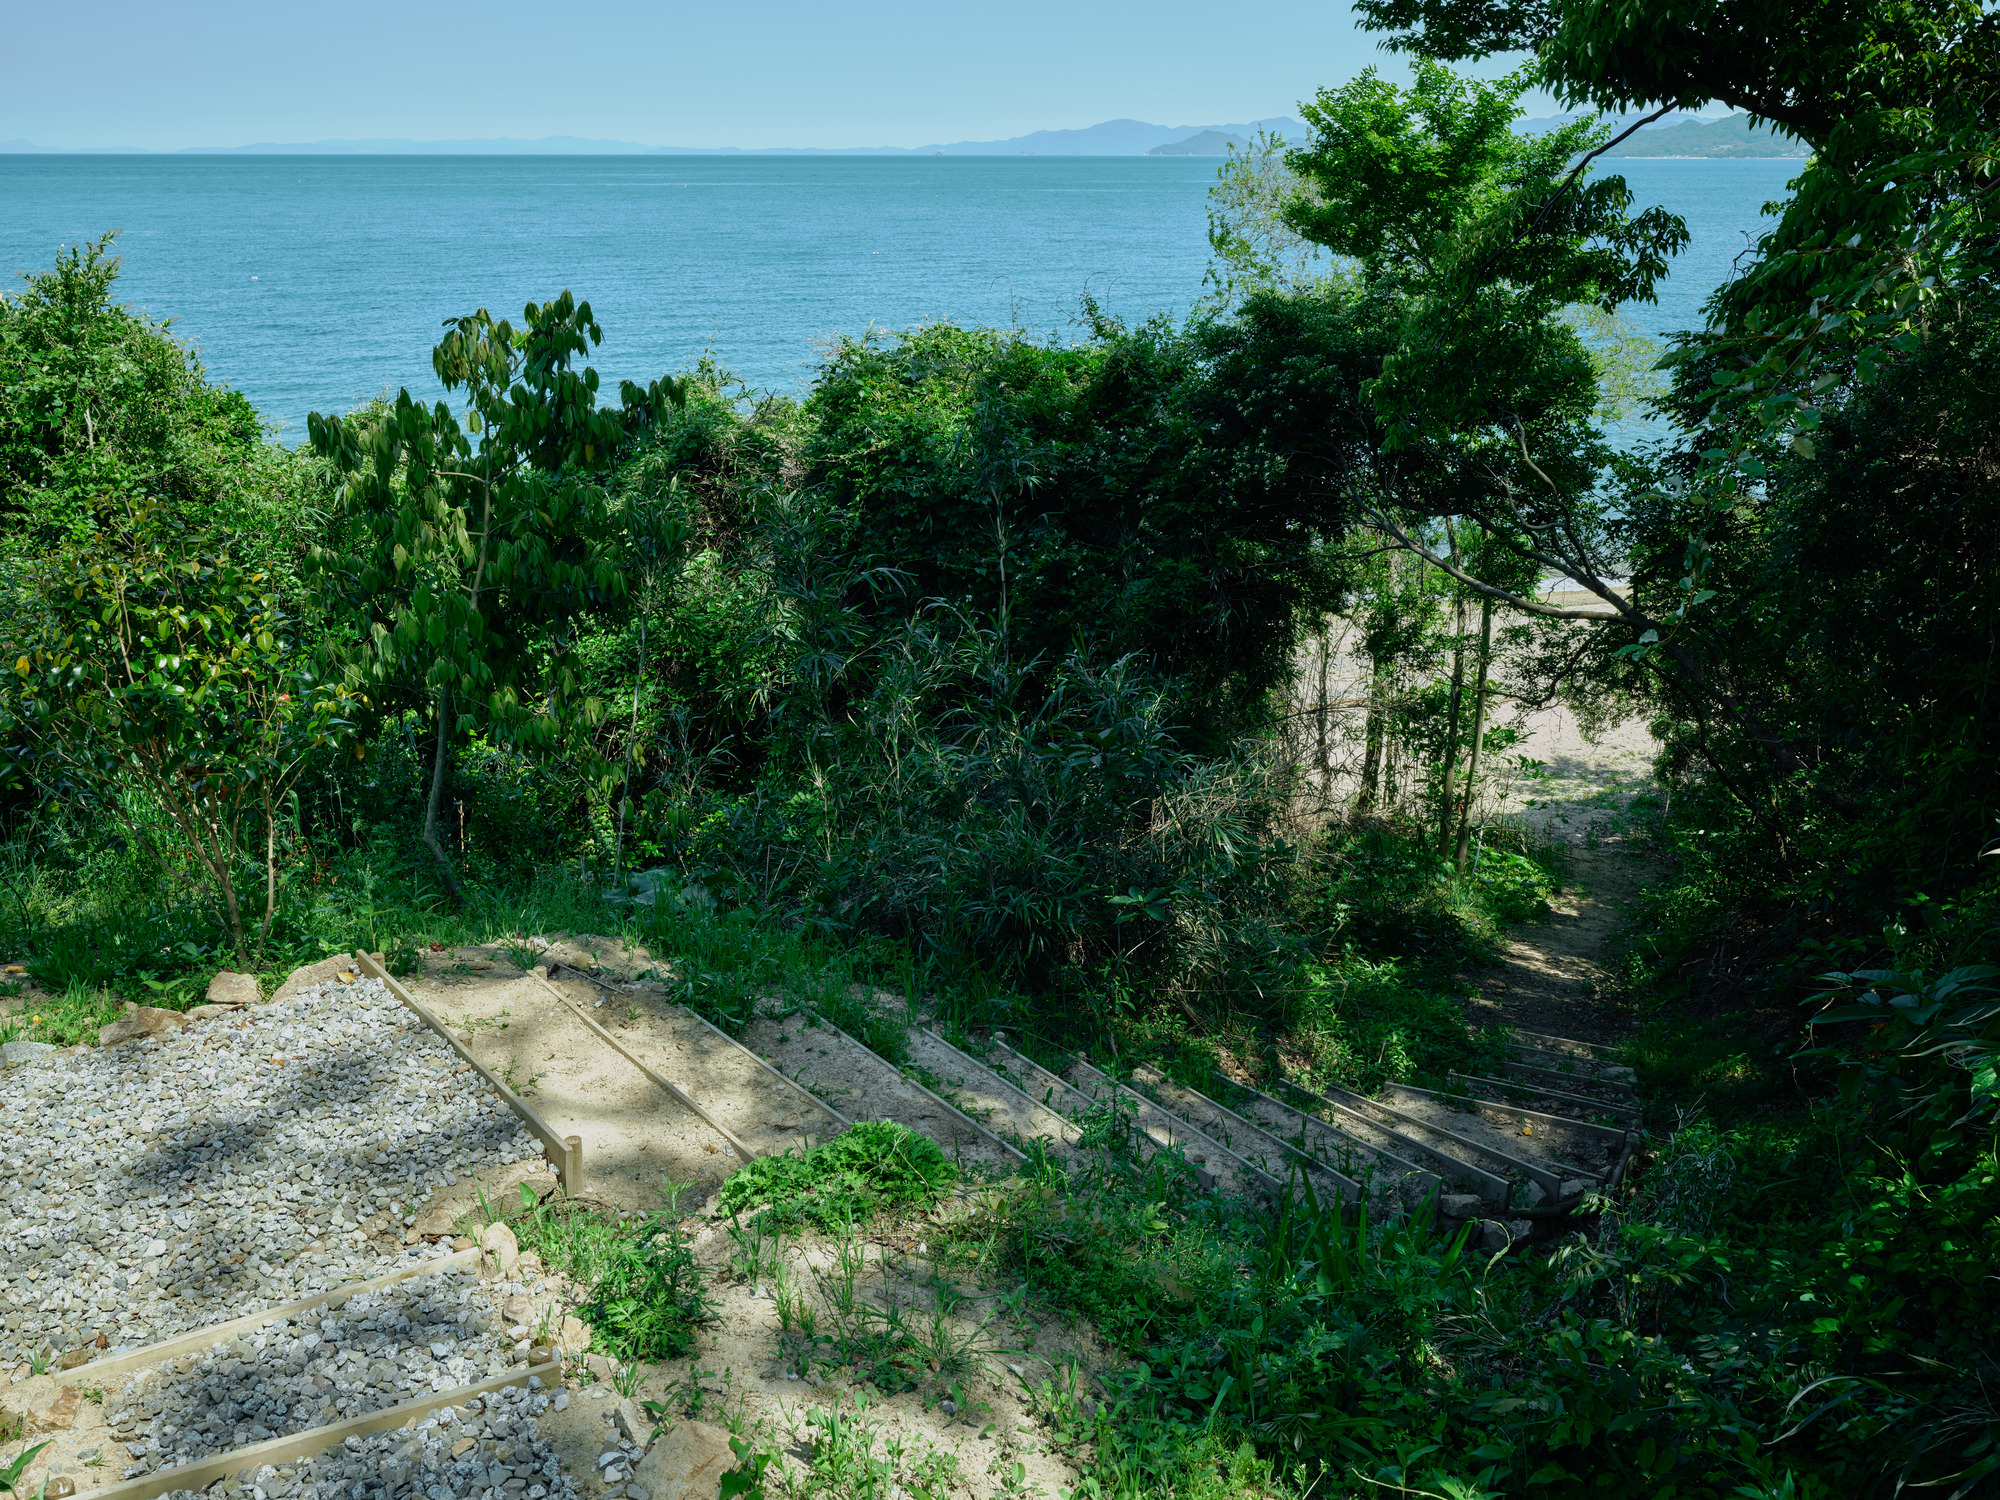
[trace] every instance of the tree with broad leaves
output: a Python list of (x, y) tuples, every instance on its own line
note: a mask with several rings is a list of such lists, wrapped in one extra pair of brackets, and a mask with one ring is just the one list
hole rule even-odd
[(520, 328), (483, 310), (449, 320), (432, 364), (446, 390), (466, 393), (463, 423), (443, 401), (429, 408), (402, 391), (384, 407), (347, 418), (309, 416), (311, 445), (339, 477), (337, 500), (354, 542), (315, 553), (319, 571), (371, 615), (365, 634), (344, 655), (348, 679), (356, 688), (415, 689), (435, 703), (435, 742), (422, 836), (455, 899), (461, 890), (438, 833), (452, 739), (479, 726), (521, 747), (547, 744), (600, 713), (561, 665), (563, 631), (574, 615), (624, 596), (622, 520), (603, 479), (618, 452), (684, 394), (673, 379), (621, 386), (621, 408), (599, 407), (597, 371), (575, 362), (604, 336), (588, 305), (566, 291), (548, 303), (527, 305)]
[(2000, 250), (1994, 207), (2000, 172), (2000, 14), (1980, 0), (1805, 0), (1668, 0), (1642, 5), (1589, 0), (1358, 0), (1362, 26), (1388, 34), (1388, 48), (1443, 63), (1527, 50), (1534, 79), (1571, 106), (1649, 111), (1641, 123), (1719, 100), (1810, 144), (1814, 151), (1753, 258), (1710, 300), (1707, 329), (1687, 335), (1670, 359), (1677, 375), (1672, 409), (1699, 454), (1681, 566), (1628, 655), (1641, 660), (1673, 649), (1713, 591), (1707, 587), (1713, 535), (1739, 505), (1761, 490), (1780, 452), (1811, 459), (1822, 417), (1896, 361), (1913, 357), (1946, 321), (1991, 318)]
[[(264, 951), (277, 905), (277, 820), (284, 799), (316, 757), (353, 744), (352, 693), (314, 675), (265, 574), (248, 574), (224, 558), (184, 557), (145, 537), (149, 515), (141, 512), (142, 538), (59, 552), (30, 564), (26, 579), (33, 606), (17, 617), (24, 633), (4, 643), (11, 670), (0, 683), (0, 734), (13, 743), (15, 763), (53, 793), (86, 789), (99, 807), (115, 812), (133, 790), (154, 803), (181, 835), (213, 890), (239, 966), (248, 970)], [(263, 910), (253, 945), (235, 876), (250, 854), (251, 830), (262, 834)]]

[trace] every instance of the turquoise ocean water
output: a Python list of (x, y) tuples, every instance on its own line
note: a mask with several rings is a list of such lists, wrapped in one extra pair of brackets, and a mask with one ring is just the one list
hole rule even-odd
[[(749, 385), (791, 393), (808, 381), (827, 338), (939, 319), (1011, 326), (1068, 339), (1086, 292), (1124, 320), (1186, 311), (1200, 298), (1207, 259), (1204, 200), (1216, 163), (1192, 158), (824, 158), (0, 156), (0, 273), (46, 268), (58, 246), (119, 228), (123, 296), (198, 343), (212, 377), (242, 389), (289, 442), (302, 440), (308, 410), (341, 411), (398, 384), (434, 399), (429, 353), (443, 318), (481, 306), (507, 316), (566, 287), (591, 302), (607, 337), (592, 361), (609, 381), (649, 378), (688, 366), (708, 350)], [(1761, 204), (1780, 195), (1798, 162), (1630, 159), (1616, 164), (1641, 200), (1685, 214), (1695, 237), (1656, 307), (1633, 310), (1641, 326), (1658, 333), (1697, 324), (1699, 305), (1758, 231)]]

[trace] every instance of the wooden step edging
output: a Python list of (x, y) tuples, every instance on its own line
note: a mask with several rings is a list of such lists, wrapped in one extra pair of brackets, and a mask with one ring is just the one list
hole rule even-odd
[(1557, 1100), (1582, 1108), (1629, 1118), (1636, 1122), (1640, 1113), (1637, 1103), (1622, 1103), (1573, 1094), (1532, 1083), (1465, 1074), (1452, 1070), (1446, 1077), (1468, 1083), (1504, 1090), (1511, 1090)]
[[(1393, 1170), (1415, 1188), (1414, 1197), (1437, 1196), (1441, 1187), (1440, 1175), (1435, 1171), (1407, 1160), (1385, 1148), (1376, 1146), (1330, 1122), (1247, 1085), (1238, 1085), (1245, 1092), (1298, 1122), (1302, 1139), (1308, 1126), (1334, 1137), (1349, 1154), (1364, 1156), (1373, 1164)], [(1334, 1174), (1352, 1180), (1349, 1172), (1338, 1169), (1314, 1150), (1305, 1152)], [(1396, 1134), (1363, 1116), (1362, 1120), (1378, 1133), (1400, 1141)], [(1408, 1201), (1412, 1194), (1403, 1191), (1399, 1183), (1397, 1192)], [(1385, 1180), (1377, 1189), (1389, 1186)]]
[(56, 1375), (57, 1384), (72, 1384), (88, 1379), (95, 1382), (209, 1348), (216, 1344), (318, 1307), (338, 1305), (358, 1295), (382, 1289), (421, 1275), (476, 1267), (482, 1253), (475, 1248), (428, 1260), (416, 1261), (381, 1276), (332, 1289), (318, 1295), (276, 1306), (136, 1349), (99, 1358)]
[(1406, 1084), (1389, 1083), (1384, 1090), (1462, 1109), (1471, 1106), (1474, 1113), (1501, 1116), (1555, 1129), (1576, 1131), (1622, 1147), (1630, 1132), (1624, 1128), (1532, 1110), (1522, 1107), (1480, 1099), (1472, 1095), (1459, 1092), (1429, 1090)]
[(1562, 1053), (1616, 1064), (1619, 1048), (1517, 1029), (1511, 1034), (1520, 1042), (1537, 1050)]
[(1281, 1079), (1283, 1086), (1342, 1116), (1351, 1117), (1389, 1137), (1399, 1152), (1405, 1152), (1426, 1164), (1433, 1175), (1476, 1189), (1479, 1196), (1504, 1210), (1511, 1205), (1513, 1186), (1511, 1180), (1422, 1140), (1414, 1138), (1390, 1123), (1377, 1119), (1362, 1109), (1303, 1087), (1289, 1079)]
[[(1550, 1071), (1589, 1080), (1605, 1086), (1630, 1086), (1636, 1082), (1636, 1071), (1626, 1065), (1604, 1062), (1561, 1051), (1524, 1045), (1517, 1042), (1513, 1047), (1513, 1060), (1529, 1066), (1544, 1067), (1544, 1060), (1552, 1064)], [(1561, 1064), (1574, 1064), (1579, 1062), (1591, 1063), (1596, 1070), (1587, 1072), (1580, 1068), (1564, 1068)]]
[[(1154, 1094), (1163, 1095), (1167, 1106), (1212, 1111), (1219, 1119), (1219, 1127), (1241, 1132), (1252, 1140), (1266, 1143), (1281, 1156), (1296, 1163), (1310, 1175), (1327, 1177), (1335, 1185), (1342, 1200), (1361, 1201), (1365, 1196), (1359, 1183), (1264, 1128), (1255, 1124), (1204, 1094), (1177, 1084), (1149, 1065), (1140, 1064), (1134, 1067), (1132, 1076)], [(1224, 1142), (1233, 1151), (1233, 1143)]]
[(574, 1197), (582, 1192), (582, 1142), (580, 1136), (563, 1137), (469, 1050), (370, 955), (357, 951), (353, 955), (358, 971), (377, 979), (477, 1072), (543, 1143), (544, 1153), (554, 1165), (565, 1194)]
[(727, 1045), (744, 1054), (780, 1085), (782, 1089), (792, 1091), (833, 1120), (836, 1127), (825, 1139), (830, 1139), (848, 1129), (853, 1122), (795, 1081), (787, 1077), (741, 1042), (726, 1033), (688, 1006), (680, 1004), (679, 1009)]
[(1631, 1084), (1594, 1075), (1568, 1072), (1509, 1061), (1503, 1064), (1503, 1070), (1510, 1076), (1535, 1080), (1603, 1088), (1633, 1100), (1637, 1093)]
[[(1275, 1202), (1284, 1190), (1275, 1177), (1187, 1121), (1173, 1115), (1156, 1102), (1125, 1086), (1077, 1055), (1071, 1065), (1093, 1088), (1106, 1087), (1112, 1089), (1115, 1101), (1125, 1101), (1134, 1107), (1134, 1120), (1160, 1145), (1178, 1150), (1196, 1167), (1190, 1148), (1212, 1152), (1222, 1165), (1232, 1166), (1244, 1190), (1258, 1190)], [(1168, 1138), (1163, 1142), (1154, 1130), (1164, 1131)], [(1210, 1173), (1219, 1181), (1220, 1173)]]
[(992, 1083), (980, 1082), (979, 1087), (994, 1087), (1020, 1100), (1047, 1132), (1064, 1145), (1074, 1147), (1082, 1134), (1081, 1128), (1066, 1116), (1037, 1100), (987, 1065), (952, 1044), (932, 1027), (925, 1027), (925, 1034)]
[[(1019, 1070), (1025, 1083), (1036, 1082), (1048, 1090), (1050, 1101), (1072, 1097), (1080, 1102), (1081, 1110), (1086, 1113), (1095, 1106), (1095, 1101), (1069, 1083), (1011, 1047), (1002, 1038), (1003, 1034), (996, 1032), (988, 1040), (987, 1045), (1003, 1064)], [(1159, 1147), (1152, 1137), (1135, 1127), (1131, 1132), (1135, 1151), (1149, 1158)], [(1201, 1167), (1192, 1167), (1205, 1189), (1214, 1187), (1214, 1177)], [(1041, 1106), (1059, 1114), (1064, 1113), (1049, 1101)], [(1019, 1090), (1034, 1099), (1024, 1086)]]
[(178, 1490), (200, 1490), (241, 1470), (295, 1461), (340, 1445), (349, 1437), (396, 1429), (444, 1407), (454, 1406), (539, 1377), (546, 1388), (561, 1386), (563, 1363), (553, 1361), (538, 1366), (518, 1368), (506, 1375), (422, 1397), (342, 1421), (217, 1454), (87, 1492), (88, 1500), (146, 1500)]
[[(1528, 1178), (1542, 1188), (1552, 1202), (1560, 1201), (1563, 1176), (1543, 1166), (1419, 1118), (1382, 1102), (1344, 1090), (1335, 1090), (1353, 1103), (1352, 1107), (1363, 1113), (1377, 1113), (1390, 1117), (1389, 1122), (1407, 1131), (1421, 1131), (1450, 1142)], [(1579, 1170), (1569, 1175), (1571, 1180), (1598, 1175)]]
[(917, 1080), (910, 1077), (894, 1064), (848, 1034), (818, 1012), (807, 1006), (806, 1011), (817, 1023), (877, 1060), (886, 1068), (964, 1124), (1007, 1157), (1025, 1164), (1025, 1154)]
[(723, 1136), (736, 1152), (740, 1162), (747, 1163), (757, 1155), (732, 1132), (677, 1086), (626, 1049), (607, 1031), (551, 983), (542, 965), (529, 970), (529, 977), (540, 983), (551, 995), (605, 1044), (624, 1058), (672, 1098)]

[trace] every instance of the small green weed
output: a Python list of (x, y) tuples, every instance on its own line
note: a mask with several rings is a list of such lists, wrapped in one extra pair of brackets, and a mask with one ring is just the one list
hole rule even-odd
[[(523, 1210), (507, 1220), (522, 1251), (534, 1251), (547, 1269), (587, 1285), (594, 1285), (606, 1275), (629, 1228), (558, 1195), (545, 1203), (536, 1202), (532, 1190), (523, 1184)], [(481, 1195), (478, 1218), (489, 1224), (504, 1216)]]
[(768, 1209), (762, 1217), (781, 1222), (808, 1223), (827, 1231), (863, 1218), (878, 1209), (895, 1210), (923, 1209), (935, 1205), (956, 1180), (959, 1172), (935, 1143), (893, 1122), (861, 1122), (831, 1141), (799, 1153), (755, 1159), (730, 1177), (722, 1189), (721, 1206), (733, 1215), (760, 1205)]
[(688, 1245), (676, 1226), (666, 1219), (647, 1218), (627, 1229), (579, 1314), (609, 1346), (622, 1350), (627, 1361), (685, 1356), (692, 1349), (697, 1328), (711, 1318), (712, 1311)]
[(0, 1488), (11, 1494), (21, 1493), (18, 1487), (21, 1477), (35, 1459), (49, 1444), (45, 1442), (26, 1449), (5, 1466), (0, 1468)]
[(809, 1408), (789, 1435), (808, 1455), (803, 1474), (785, 1476), (782, 1489), (788, 1500), (885, 1500), (899, 1492), (920, 1500), (939, 1500), (958, 1491), (962, 1482), (957, 1459), (926, 1444), (914, 1446), (869, 1419), (866, 1397), (857, 1397), (851, 1410), (839, 1404)]
[(17, 1024), (25, 1023), (25, 1035), (32, 1039), (58, 1046), (95, 1045), (100, 1028), (117, 1020), (123, 1011), (123, 1003), (111, 992), (91, 989), (81, 985), (72, 985), (57, 993), (40, 998), (31, 1010), (20, 1012), (14, 1019)]

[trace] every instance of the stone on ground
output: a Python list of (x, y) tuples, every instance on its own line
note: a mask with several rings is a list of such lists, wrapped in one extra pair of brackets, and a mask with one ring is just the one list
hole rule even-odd
[(484, 1257), (491, 1262), (498, 1275), (504, 1278), (512, 1274), (520, 1258), (518, 1243), (512, 1229), (504, 1222), (496, 1222), (486, 1226), (480, 1235), (479, 1244)]
[(721, 1476), (736, 1467), (737, 1460), (729, 1445), (729, 1434), (723, 1429), (693, 1419), (679, 1422), (649, 1450), (635, 1472), (633, 1482), (647, 1490), (651, 1500), (711, 1500), (719, 1488)]
[(236, 1006), (258, 1003), (263, 998), (255, 975), (222, 969), (211, 979), (207, 991), (207, 1000), (211, 1005)]
[(182, 1013), (155, 1007), (135, 1007), (130, 1013), (99, 1030), (99, 1047), (109, 1047), (144, 1038), (154, 1038), (169, 1035), (187, 1025), (187, 1019)]

